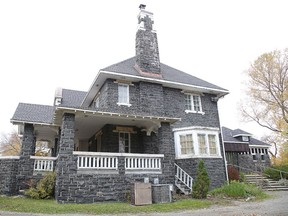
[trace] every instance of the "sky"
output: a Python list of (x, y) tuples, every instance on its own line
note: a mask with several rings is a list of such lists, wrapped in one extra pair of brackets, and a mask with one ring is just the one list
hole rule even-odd
[(254, 123), (243, 122), (239, 113), (239, 104), (241, 100), (245, 102), (245, 72), (253, 61), (263, 53), (288, 47), (287, 9), (288, 1), (282, 0), (200, 0), (180, 0), (176, 1), (152, 0), (111, 0), (99, 1), (51, 0), (47, 1), (37, 0), (1, 0), (0, 5), (0, 90), (1, 97), (0, 118), (0, 133), (8, 133), (15, 129), (10, 120), (19, 102), (52, 105), (56, 87), (76, 90), (87, 91), (99, 70), (113, 64), (131, 57), (135, 55), (135, 36), (137, 28), (137, 17), (140, 4), (146, 4), (146, 10), (154, 13), (154, 27), (157, 32), (158, 42), (161, 62), (229, 90), (229, 94), (218, 101), (221, 125), (234, 129), (239, 128), (253, 134), (256, 138), (260, 138), (268, 132)]

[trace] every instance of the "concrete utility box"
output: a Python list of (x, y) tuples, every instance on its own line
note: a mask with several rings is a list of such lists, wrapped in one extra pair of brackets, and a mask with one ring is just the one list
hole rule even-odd
[(137, 182), (133, 184), (131, 190), (131, 204), (134, 205), (145, 205), (152, 204), (152, 198), (151, 183), (147, 183)]
[(154, 184), (156, 185), (152, 185), (152, 202), (155, 203), (167, 203), (172, 202), (172, 196), (171, 185), (167, 184)]

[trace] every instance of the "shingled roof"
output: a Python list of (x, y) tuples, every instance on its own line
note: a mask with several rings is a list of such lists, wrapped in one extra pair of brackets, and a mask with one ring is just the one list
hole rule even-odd
[(79, 108), (81, 106), (81, 102), (82, 102), (84, 98), (87, 93), (88, 92), (83, 91), (79, 91), (67, 89), (62, 89), (62, 96), (61, 107), (68, 107)]
[[(196, 77), (192, 75), (179, 70), (162, 63), (160, 63), (162, 78), (158, 78), (156, 79), (161, 79), (167, 81), (175, 82), (185, 84), (197, 86), (207, 88), (223, 91), (229, 91), (226, 89), (222, 88), (218, 86)], [(113, 72), (130, 75), (137, 76), (141, 76), (145, 77), (142, 75), (134, 68), (136, 60), (136, 57), (133, 57), (112, 65), (102, 69), (102, 71), (108, 71)]]
[(28, 122), (35, 123), (52, 124), (53, 122), (54, 106), (45, 105), (31, 104), (23, 103), (19, 103), (13, 116), (11, 119), (12, 122)]
[[(237, 129), (233, 130), (226, 127), (222, 127), (223, 139), (224, 143), (248, 143), (250, 145), (262, 145), (260, 146), (266, 145), (268, 147), (271, 145), (264, 142), (259, 140), (252, 137), (252, 134), (240, 129)], [(240, 135), (238, 134), (246, 135), (244, 136), (249, 136), (250, 134), (250, 138), (248, 142), (244, 142), (236, 138), (239, 137), (234, 135)]]

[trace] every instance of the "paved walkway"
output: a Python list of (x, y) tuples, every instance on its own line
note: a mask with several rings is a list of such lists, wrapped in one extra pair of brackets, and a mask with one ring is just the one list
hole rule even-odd
[[(220, 206), (216, 205), (209, 208), (191, 211), (177, 212), (166, 213), (138, 214), (138, 216), (191, 216), (189, 215), (198, 216), (269, 216), (288, 216), (288, 191), (280, 191), (278, 192), (268, 192), (274, 197), (265, 201), (253, 202), (248, 202), (234, 201), (227, 206)], [(42, 214), (19, 213), (11, 212), (4, 212), (0, 210), (0, 216), (50, 216), (52, 215)], [(80, 214), (63, 214), (57, 216), (85, 216)], [(118, 216), (124, 216), (124, 214)], [(125, 216), (128, 216), (127, 213)]]

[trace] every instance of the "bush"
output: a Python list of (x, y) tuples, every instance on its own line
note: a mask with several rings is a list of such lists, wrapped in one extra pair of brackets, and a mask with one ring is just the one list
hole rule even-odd
[(256, 186), (252, 184), (248, 184), (242, 183), (235, 181), (231, 181), (231, 183), (215, 189), (210, 192), (211, 195), (218, 196), (223, 196), (235, 198), (245, 198), (249, 197), (254, 196), (258, 198), (264, 198), (266, 195), (263, 191)]
[(239, 172), (237, 168), (231, 165), (229, 165), (228, 168), (228, 175), (229, 181), (239, 181), (240, 179), (240, 177)]
[(246, 180), (245, 174), (242, 172), (241, 171), (239, 175), (240, 175), (239, 181), (241, 182), (245, 182)]
[(198, 199), (202, 199), (207, 198), (207, 196), (210, 184), (210, 180), (207, 172), (205, 168), (203, 160), (201, 160), (198, 165), (197, 170), (197, 175), (195, 180), (193, 184), (192, 191), (192, 197)]
[(36, 187), (32, 187), (26, 191), (25, 190), (25, 195), (26, 195), (34, 199), (49, 199), (54, 197), (55, 191), (55, 186), (56, 176), (55, 172), (51, 172), (47, 174), (37, 183)]

